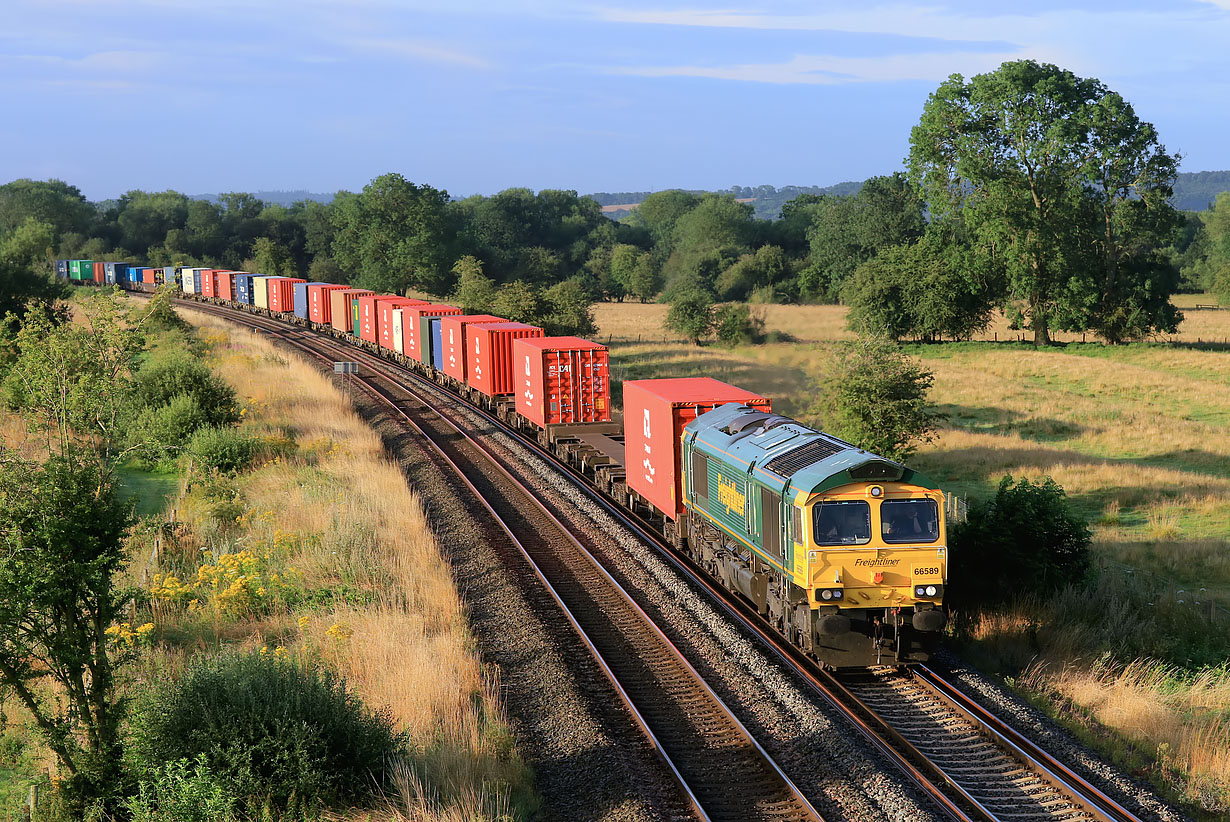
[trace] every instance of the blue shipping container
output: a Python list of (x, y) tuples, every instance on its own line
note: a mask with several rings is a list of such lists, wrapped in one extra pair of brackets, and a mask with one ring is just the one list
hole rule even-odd
[(429, 320), (431, 332), (431, 343), (432, 349), (431, 353), (432, 365), (437, 370), (442, 369), (443, 363), (443, 354), (442, 337), (440, 317), (434, 317)]
[(235, 277), (235, 284), (234, 289), (236, 301), (243, 304), (252, 305), (253, 301), (252, 288), (254, 274), (237, 274)]
[(194, 293), (198, 295), (202, 293), (202, 277), (200, 269), (193, 272)]
[(304, 319), (308, 319), (309, 312), (308, 293), (308, 286), (317, 285), (328, 285), (328, 283), (320, 282), (305, 282), (303, 283), (294, 283), (292, 287), (293, 295), (293, 312), (295, 316)]
[(69, 274), (68, 265), (69, 262), (66, 258), (61, 260), (56, 260), (56, 276), (62, 278), (68, 278)]

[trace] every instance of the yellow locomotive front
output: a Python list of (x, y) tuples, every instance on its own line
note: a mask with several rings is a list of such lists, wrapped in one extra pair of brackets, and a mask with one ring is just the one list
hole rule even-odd
[(922, 474), (779, 415), (733, 403), (701, 415), (684, 429), (682, 441), (688, 551), (729, 588), (747, 597), (773, 625), (822, 662), (835, 668), (925, 661), (934, 650), (946, 621), (942, 606), (948, 566), (942, 492)]
[(801, 510), (798, 549), (806, 556), (798, 581), (807, 589), (810, 609), (814, 610), (812, 640), (819, 655), (839, 652), (854, 658), (875, 657), (876, 662), (884, 662), (886, 656), (897, 662), (920, 661), (928, 656), (946, 620), (942, 607), (947, 568), (946, 533), (941, 492), (917, 485), (897, 482), (857, 482), (819, 493), (799, 493), (795, 503)]

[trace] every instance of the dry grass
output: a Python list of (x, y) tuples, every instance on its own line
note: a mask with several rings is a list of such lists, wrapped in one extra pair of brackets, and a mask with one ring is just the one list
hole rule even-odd
[(1225, 713), (1230, 701), (1230, 670), (1207, 670), (1193, 676), (1169, 666), (1139, 659), (1126, 665), (1115, 665), (1102, 661), (1083, 666), (1067, 666), (1055, 671), (1039, 665), (1028, 674), (1024, 684), (1044, 692), (1050, 691), (1074, 703), (1104, 726), (1113, 729), (1133, 744), (1155, 754), (1159, 767), (1181, 785), (1182, 797), (1203, 810), (1218, 813), (1230, 812), (1230, 724)]
[(431, 788), (409, 792), (420, 799), (405, 811), (414, 819), (496, 818), (508, 807), (510, 792), (527, 790), (528, 775), (515, 754), (493, 681), (486, 677), (474, 650), (462, 606), (422, 506), (395, 465), (386, 458), (378, 435), (357, 416), (329, 379), (301, 360), (277, 351), (265, 340), (195, 311), (181, 312), (210, 344), (212, 364), (236, 389), (245, 409), (244, 429), (280, 443), (283, 456), (241, 477), (238, 484), (246, 512), (235, 527), (208, 521), (208, 512), (183, 499), (180, 514), (193, 522), (197, 541), (217, 554), (272, 545), (281, 575), (319, 604), (309, 609), (235, 621), (212, 619), (213, 638), (317, 654), (344, 674), (368, 704), (388, 710), (398, 726), (408, 732), (415, 751), (408, 783)]
[[(932, 398), (949, 419), (936, 441), (921, 448), (912, 462), (957, 494), (986, 498), (1004, 473), (1035, 480), (1049, 475), (1065, 488), (1074, 506), (1092, 522), (1096, 560), (1106, 569), (1096, 591), (1073, 592), (984, 616), (970, 631), (981, 659), (1011, 671), (1033, 666), (1030, 685), (1075, 706), (1135, 743), (1189, 802), (1204, 808), (1225, 808), (1230, 792), (1229, 754), (1230, 678), (1223, 669), (1182, 675), (1158, 662), (1117, 667), (1090, 664), (1106, 646), (1126, 660), (1141, 646), (1180, 648), (1187, 641), (1199, 647), (1209, 631), (1225, 631), (1226, 617), (1208, 623), (1210, 602), (1230, 608), (1230, 358), (1223, 350), (1161, 344), (1108, 347), (1090, 344), (1043, 350), (1004, 342), (1017, 336), (999, 316), (980, 342), (913, 347), (935, 376)], [(602, 304), (596, 312), (602, 340), (612, 339), (613, 374), (620, 379), (711, 375), (773, 397), (775, 408), (809, 421), (817, 375), (834, 342), (848, 338), (843, 307), (768, 307), (767, 329), (789, 332), (799, 342), (737, 348), (697, 347), (660, 335), (666, 305)], [(1188, 311), (1175, 340), (1182, 343), (1230, 339), (1230, 311)], [(1215, 302), (1206, 295), (1187, 295), (1180, 307)], [(1058, 335), (1060, 341), (1080, 343), (1080, 335)], [(1208, 657), (1207, 644), (1190, 651)]]

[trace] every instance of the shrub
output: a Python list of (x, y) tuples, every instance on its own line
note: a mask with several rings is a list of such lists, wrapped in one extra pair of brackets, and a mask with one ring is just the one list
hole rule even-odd
[(135, 386), (138, 398), (144, 407), (156, 409), (170, 404), (176, 397), (184, 395), (192, 398), (200, 408), (204, 424), (218, 426), (233, 424), (240, 419), (234, 391), (225, 381), (213, 374), (209, 366), (182, 349), (177, 349), (152, 358), (143, 365), (136, 375)]
[(759, 313), (753, 313), (748, 305), (740, 303), (721, 305), (714, 311), (714, 327), (718, 341), (726, 345), (753, 344), (763, 342), (765, 338), (763, 316)]
[(147, 780), (156, 780), (165, 763), (186, 760), (203, 764), (222, 787), (249, 807), (268, 807), (278, 811), (361, 802), (384, 785), (390, 764), (403, 749), (403, 737), (394, 731), (388, 714), (369, 711), (349, 689), (345, 680), (328, 670), (294, 660), (250, 653), (225, 655), (194, 661), (177, 681), (154, 690), (143, 703), (134, 722), (133, 754), (139, 770)]
[(821, 417), (825, 430), (870, 451), (895, 460), (905, 460), (914, 452), (915, 442), (930, 440), (940, 417), (928, 407), (927, 396), (934, 376), (920, 364), (900, 350), (892, 341), (876, 338), (864, 338), (855, 342), (841, 344), (821, 375), (817, 387), (817, 404), (812, 412)]
[(197, 465), (205, 469), (232, 473), (240, 471), (250, 465), (260, 451), (261, 445), (259, 440), (231, 428), (205, 427), (193, 434), (186, 447), (186, 452)]
[(131, 814), (132, 822), (231, 822), (235, 820), (233, 799), (210, 772), (202, 757), (193, 765), (183, 759), (170, 762), (154, 771), (147, 779), (140, 780), (137, 793), (125, 803), (126, 810)]
[(709, 335), (713, 328), (714, 317), (711, 298), (700, 291), (691, 291), (677, 298), (672, 304), (665, 321), (666, 328), (677, 332), (685, 336), (694, 344), (699, 345), (700, 341)]
[(1086, 524), (1070, 510), (1064, 490), (1049, 477), (1036, 485), (1025, 478), (1015, 482), (1009, 474), (1000, 481), (995, 497), (989, 503), (972, 505), (967, 521), (952, 526), (950, 536), (949, 601), (959, 606), (999, 604), (1026, 594), (1051, 595), (1062, 587), (1083, 582), (1089, 569), (1091, 534)]
[(133, 431), (133, 440), (152, 446), (154, 453), (151, 458), (156, 460), (158, 455), (166, 451), (183, 447), (195, 432), (208, 424), (208, 416), (194, 396), (179, 393), (166, 404), (152, 408), (141, 415)]

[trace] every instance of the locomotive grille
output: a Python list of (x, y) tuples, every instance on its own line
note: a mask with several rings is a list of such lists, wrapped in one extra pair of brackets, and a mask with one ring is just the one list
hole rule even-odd
[(843, 447), (830, 442), (822, 438), (816, 438), (810, 442), (773, 459), (766, 463), (765, 468), (783, 477), (789, 477), (799, 470), (843, 451)]

